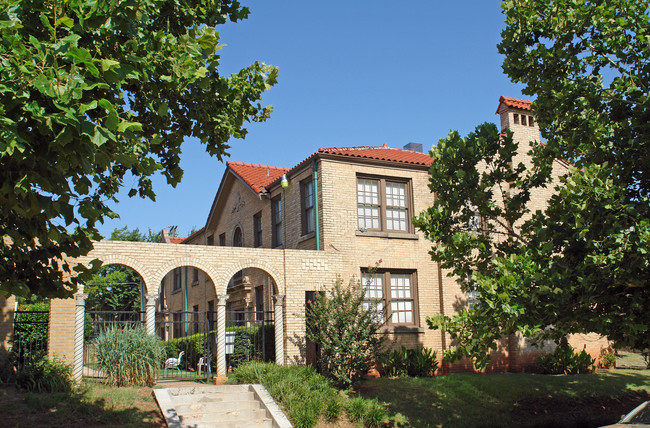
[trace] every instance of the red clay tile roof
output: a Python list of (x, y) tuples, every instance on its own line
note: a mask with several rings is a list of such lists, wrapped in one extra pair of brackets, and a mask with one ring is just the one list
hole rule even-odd
[(175, 244), (179, 244), (187, 238), (184, 237), (169, 237), (170, 241), (170, 243)]
[(525, 110), (531, 110), (532, 101), (513, 98), (511, 97), (501, 96), (499, 100), (499, 105), (497, 109), (497, 114), (502, 104), (504, 104), (508, 107), (518, 108)]
[(372, 147), (368, 146), (332, 148), (319, 148), (319, 153), (340, 155), (363, 158), (390, 161), (418, 165), (430, 165), (434, 161), (428, 154), (404, 149), (392, 148), (386, 144), (379, 146)]
[(249, 186), (257, 193), (261, 193), (265, 191), (265, 187), (280, 177), (288, 171), (288, 168), (278, 167), (240, 162), (228, 161), (227, 166), (245, 182)]

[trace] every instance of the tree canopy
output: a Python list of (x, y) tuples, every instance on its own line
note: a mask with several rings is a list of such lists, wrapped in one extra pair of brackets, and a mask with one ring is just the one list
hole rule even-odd
[[(558, 341), (566, 334), (596, 332), (606, 336), (618, 345), (644, 349), (650, 347), (650, 124), (650, 30), (648, 1), (572, 0), (547, 1), (511, 0), (501, 3), (507, 21), (498, 50), (505, 55), (503, 69), (513, 81), (524, 84), (523, 93), (535, 97), (533, 109), (545, 143), (530, 146), (531, 166), (512, 162), (518, 150), (528, 150), (528, 145), (519, 147), (509, 131), (501, 134), (494, 125), (483, 124), (465, 138), (453, 132), (433, 148), (430, 187), (437, 201), (416, 220), (417, 225), (435, 244), (430, 254), (460, 281), (464, 291), (474, 292), (478, 303), (452, 316), (435, 315), (428, 318), (429, 326), (446, 330), (458, 345), (446, 354), (448, 358), (473, 357), (480, 368), (489, 363), (489, 352), (504, 334), (519, 332), (535, 341), (550, 339)], [(531, 193), (548, 186), (556, 189), (545, 210), (530, 211)], [(570, 167), (560, 182), (550, 182), (554, 159), (564, 160)]]
[[(88, 294), (85, 306), (91, 310), (104, 311), (136, 311), (141, 309), (142, 289), (141, 277), (131, 268), (120, 265), (101, 266), (98, 273), (94, 274), (84, 287), (84, 292)], [(139, 228), (130, 229), (126, 226), (122, 228), (115, 228), (111, 234), (110, 240), (123, 241), (150, 242), (160, 242), (160, 235), (153, 233), (150, 228), (147, 233), (140, 232)]]
[(13, 295), (70, 296), (79, 281), (88, 280), (90, 273), (80, 266), (72, 266), (61, 260), (63, 254), (73, 258), (88, 253), (98, 235), (96, 223), (117, 215), (108, 206), (127, 179), (132, 184), (128, 195), (155, 199), (150, 176), (161, 172), (173, 187), (181, 180), (180, 151), (185, 137), (196, 137), (210, 154), (221, 160), (227, 153), (229, 139), (246, 137), (245, 122), (267, 120), (272, 108), (260, 106), (261, 93), (276, 83), (277, 69), (257, 62), (227, 77), (219, 74), (219, 36), (216, 25), (247, 18), (249, 10), (237, 1), (117, 0), (104, 1), (74, 0), (55, 2), (40, 0), (4, 0), (0, 8), (0, 233), (3, 239), (0, 267), (0, 291)]

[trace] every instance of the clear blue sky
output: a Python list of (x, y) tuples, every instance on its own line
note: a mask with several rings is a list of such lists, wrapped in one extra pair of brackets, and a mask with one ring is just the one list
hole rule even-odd
[[(366, 0), (325, 2), (242, 0), (252, 11), (248, 20), (219, 27), (221, 42), (228, 45), (221, 50), (221, 72), (230, 74), (257, 60), (280, 67), (279, 83), (264, 95), (263, 105), (273, 105), (274, 113), (268, 122), (249, 125), (246, 140), (231, 139), (230, 160), (279, 166), (292, 167), (321, 147), (387, 144), (392, 147), (401, 147), (410, 142), (422, 143), (426, 151), (452, 129), (467, 135), (478, 124), (488, 121), (498, 123), (495, 113), (500, 95), (521, 97), (521, 86), (511, 83), (501, 70), (503, 57), (496, 52), (504, 19), (497, 1)], [(113, 209), (121, 216), (100, 226), (100, 232), (107, 238), (114, 228), (127, 226), (145, 231), (149, 228), (156, 232), (171, 225), (178, 225), (179, 236), (185, 236), (194, 227), (203, 227), (226, 165), (207, 155), (197, 140), (184, 142), (181, 167), (185, 170), (183, 181), (173, 189), (160, 177), (154, 180), (156, 202), (129, 197), (123, 191)]]

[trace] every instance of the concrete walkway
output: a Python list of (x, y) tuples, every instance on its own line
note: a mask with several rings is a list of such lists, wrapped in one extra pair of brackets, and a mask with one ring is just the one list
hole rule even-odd
[(172, 428), (190, 427), (195, 428), (245, 428), (249, 427), (288, 428), (292, 426), (286, 417), (262, 385), (203, 385), (191, 382), (170, 382), (168, 387), (158, 388), (167, 382), (156, 383), (157, 388), (153, 390), (156, 399), (168, 426)]

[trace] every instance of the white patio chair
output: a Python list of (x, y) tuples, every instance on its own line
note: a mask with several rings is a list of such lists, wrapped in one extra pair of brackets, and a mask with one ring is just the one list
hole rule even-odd
[(167, 375), (167, 370), (168, 368), (177, 369), (179, 372), (179, 376), (181, 373), (180, 368), (178, 367), (181, 362), (184, 351), (180, 351), (178, 358), (168, 358), (165, 362), (164, 372), (165, 378)]

